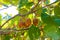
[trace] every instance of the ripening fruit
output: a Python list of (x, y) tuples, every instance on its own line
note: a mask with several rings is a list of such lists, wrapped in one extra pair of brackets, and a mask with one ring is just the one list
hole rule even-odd
[(24, 28), (25, 24), (25, 22), (21, 21), (20, 21), (18, 25), (20, 28)]
[(38, 21), (40, 21), (36, 18), (33, 19), (33, 23), (36, 27), (38, 25)]
[(25, 27), (29, 27), (31, 24), (31, 19), (29, 18), (27, 18), (25, 22)]

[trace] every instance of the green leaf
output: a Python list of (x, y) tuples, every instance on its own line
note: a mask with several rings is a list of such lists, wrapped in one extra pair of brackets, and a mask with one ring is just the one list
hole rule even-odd
[(60, 26), (60, 18), (55, 16), (54, 21), (56, 24), (56, 25)]
[(39, 15), (39, 18), (42, 12), (42, 7), (43, 6), (39, 5), (34, 9), (38, 11), (35, 12), (36, 15)]
[(2, 15), (0, 13), (0, 25), (1, 27), (2, 19)]
[(33, 18), (33, 14), (29, 14), (28, 17), (28, 18), (32, 19)]
[(2, 4), (3, 3), (7, 5), (10, 4), (10, 0), (2, 0)]
[(42, 13), (46, 13), (47, 11), (47, 9), (46, 8), (42, 8)]
[(13, 0), (11, 1), (13, 5), (18, 5), (19, 0)]
[(25, 5), (26, 7), (26, 8), (30, 9), (30, 8), (33, 4), (33, 2), (29, 2)]
[(10, 25), (12, 25), (16, 24), (17, 25), (20, 17), (18, 16), (13, 19), (11, 21)]
[(3, 40), (10, 40), (11, 36), (9, 35), (5, 35)]
[(14, 18), (15, 21), (19, 20), (20, 17), (18, 16)]
[(60, 5), (58, 5), (54, 7), (54, 13), (56, 16), (60, 16)]
[(25, 8), (21, 8), (23, 9), (20, 9), (19, 13), (21, 14), (25, 14), (29, 11)]
[(53, 16), (51, 16), (46, 13), (47, 11), (46, 7), (45, 9), (44, 7), (42, 10), (41, 17), (41, 21), (42, 19), (43, 23), (46, 23), (48, 25), (56, 25), (54, 21), (54, 20)]
[(29, 28), (28, 33), (30, 40), (38, 39), (40, 35), (40, 29), (39, 28), (34, 26), (35, 25), (33, 25)]
[(45, 13), (42, 13), (41, 16), (42, 21), (47, 24), (50, 25), (54, 25), (54, 23), (53, 18), (49, 15)]
[(57, 32), (59, 36), (59, 40), (60, 38), (60, 25)]
[(25, 1), (21, 0), (20, 0), (18, 8), (20, 8), (28, 3), (28, 0), (23, 0)]
[(44, 32), (46, 36), (52, 38), (54, 40), (58, 40), (59, 38), (58, 31), (58, 27), (54, 26), (46, 25), (44, 29)]

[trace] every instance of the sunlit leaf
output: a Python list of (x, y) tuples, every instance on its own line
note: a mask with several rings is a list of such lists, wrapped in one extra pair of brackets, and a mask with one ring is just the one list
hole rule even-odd
[(35, 0), (28, 0), (29, 2), (33, 2)]
[(25, 8), (21, 8), (23, 9), (20, 9), (19, 13), (21, 14), (25, 14), (29, 11)]
[(11, 0), (11, 2), (10, 3), (14, 5), (18, 5), (18, 4), (20, 0)]
[(2, 4), (3, 3), (7, 5), (10, 4), (10, 0), (2, 0)]
[(0, 5), (0, 9), (2, 6), (3, 5)]
[(33, 18), (33, 14), (29, 14), (28, 18), (29, 17), (31, 20)]
[(0, 13), (0, 27), (2, 23), (2, 15)]
[(13, 19), (11, 21), (10, 25), (17, 25), (19, 20), (19, 16), (18, 16)]
[(46, 26), (45, 26), (44, 30), (44, 34), (48, 37), (50, 37), (54, 40), (58, 40), (59, 38), (58, 31), (58, 27), (54, 26), (50, 26), (48, 25)]

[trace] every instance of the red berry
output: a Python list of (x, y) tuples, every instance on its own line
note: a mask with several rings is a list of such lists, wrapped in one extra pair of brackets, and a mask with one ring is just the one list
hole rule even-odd
[(29, 27), (31, 24), (31, 19), (29, 17), (27, 20), (26, 18), (25, 25), (27, 27)]
[(33, 19), (33, 23), (36, 27), (38, 25), (38, 21), (40, 21), (36, 18)]
[(25, 22), (20, 21), (18, 25), (20, 28), (24, 28), (25, 24)]

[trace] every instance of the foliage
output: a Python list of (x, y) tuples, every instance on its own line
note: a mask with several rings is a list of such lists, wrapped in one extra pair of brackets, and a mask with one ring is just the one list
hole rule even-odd
[(29, 29), (28, 32), (28, 34), (31, 40), (33, 40), (39, 38), (40, 34), (40, 29), (39, 28), (34, 26), (33, 24)]
[[(57, 0), (54, 2), (50, 4), (50, 0), (42, 0), (44, 1), (40, 0), (0, 0), (0, 4), (1, 4), (6, 7), (8, 8), (9, 6), (7, 5), (12, 5), (17, 7), (18, 13), (18, 14), (13, 17), (10, 17), (9, 15), (5, 17), (2, 17), (1, 13), (0, 16), (0, 39), (3, 40), (11, 40), (9, 39), (18, 40), (39, 40), (37, 39), (41, 40), (39, 39), (44, 40), (47, 36), (48, 40), (50, 37), (50, 40), (60, 40), (60, 31), (59, 33), (60, 29), (60, 1), (58, 0)], [(7, 20), (3, 20), (3, 18), (5, 19)]]

